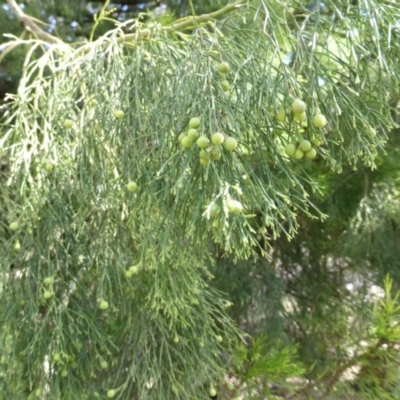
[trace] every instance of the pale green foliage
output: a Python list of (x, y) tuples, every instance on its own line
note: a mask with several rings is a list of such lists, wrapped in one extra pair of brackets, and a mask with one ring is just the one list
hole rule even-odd
[[(40, 387), (54, 398), (71, 398), (71, 392), (83, 400), (93, 388), (103, 398), (109, 389), (116, 389), (119, 398), (206, 398), (205, 384), (222, 379), (231, 364), (232, 344), (241, 340), (239, 332), (226, 314), (223, 295), (209, 286), (211, 275), (208, 268), (214, 264), (217, 251), (234, 260), (269, 256), (266, 237), (295, 236), (298, 226), (298, 215), (323, 218), (309, 197), (318, 189), (318, 183), (305, 173), (312, 161), (305, 158), (296, 162), (283, 153), (288, 142), (319, 139), (325, 143), (318, 150), (319, 158), (329, 170), (340, 171), (343, 163), (373, 165), (377, 150), (385, 144), (386, 130), (394, 126), (390, 113), (390, 100), (397, 95), (399, 42), (392, 39), (396, 34), (394, 9), (366, 0), (354, 7), (350, 4), (334, 5), (327, 16), (314, 11), (303, 23), (297, 22), (286, 2), (265, 2), (225, 10), (231, 12), (222, 23), (204, 19), (179, 21), (167, 28), (152, 22), (145, 26), (129, 20), (97, 41), (79, 46), (50, 45), (37, 60), (31, 57), (44, 43), (34, 40), (10, 40), (10, 44), (31, 45), (18, 93), (10, 98), (0, 145), (9, 168), (7, 179), (1, 187), (6, 222), (0, 226), (2, 303), (9, 305), (0, 309), (2, 351), (7, 357), (8, 379), (2, 382), (1, 392), (18, 399)], [(200, 134), (210, 137), (217, 130), (236, 139), (240, 146), (232, 152), (222, 148), (222, 157), (204, 166), (199, 163), (199, 147), (181, 148), (178, 138), (193, 117), (201, 117)], [(256, 362), (245, 374), (247, 381), (269, 373), (279, 380), (302, 371), (300, 366), (291, 367), (295, 346), (268, 352), (261, 345)], [(296, 121), (290, 110), (294, 97), (305, 100), (308, 123)], [(315, 113), (322, 112), (329, 122), (322, 130), (310, 124)], [(230, 213), (227, 204), (232, 199), (243, 204), (243, 213)], [(222, 60), (229, 64), (229, 73), (222, 77), (217, 68)], [(7, 229), (10, 222), (19, 221), (19, 228), (14, 234)], [(134, 194), (125, 187), (132, 180), (138, 185)], [(50, 289), (42, 282), (49, 276), (55, 277)], [(66, 365), (70, 369), (67, 380), (59, 375)], [(103, 358), (111, 366), (106, 372), (100, 367)], [(55, 294), (48, 299), (43, 298), (45, 287)], [(53, 353), (61, 353), (61, 362), (52, 362)], [(221, 80), (229, 81), (229, 91), (221, 89)], [(99, 310), (101, 300), (108, 301), (108, 309)], [(279, 110), (285, 110), (287, 119), (278, 118)], [(369, 134), (371, 125), (380, 133), (375, 136)], [(17, 239), (22, 247), (17, 252), (14, 247)], [(220, 211), (211, 216), (215, 203)], [(135, 273), (126, 273), (132, 265)]]

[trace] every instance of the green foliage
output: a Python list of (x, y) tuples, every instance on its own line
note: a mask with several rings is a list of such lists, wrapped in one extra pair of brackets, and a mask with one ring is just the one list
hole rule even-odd
[[(186, 17), (166, 25), (150, 18), (146, 25), (138, 20), (124, 22), (97, 40), (82, 44), (46, 44), (40, 39), (11, 39), (3, 48), (27, 46), (28, 51), (18, 92), (8, 98), (0, 142), (1, 160), (6, 167), (1, 177), (0, 268), (1, 287), (0, 334), (0, 399), (38, 397), (68, 399), (103, 398), (113, 389), (117, 398), (154, 399), (206, 399), (210, 388), (218, 387), (222, 398), (230, 398), (224, 389), (229, 373), (234, 375), (233, 391), (250, 399), (274, 395), (278, 385), (288, 395), (318, 398), (334, 390), (344, 396), (357, 389), (367, 397), (388, 398), (397, 390), (395, 345), (398, 341), (398, 296), (392, 296), (392, 280), (385, 280), (385, 300), (369, 298), (368, 279), (380, 283), (384, 269), (396, 271), (397, 262), (383, 248), (391, 221), (397, 220), (397, 175), (392, 157), (377, 157), (396, 123), (393, 110), (397, 103), (399, 43), (395, 26), (399, 14), (394, 6), (370, 0), (304, 8), (295, 3), (275, 1), (247, 3), (240, 0), (209, 15)], [(354, 365), (361, 368), (353, 388), (342, 378)], [(391, 171), (390, 179), (370, 170), (378, 167)], [(312, 124), (315, 115), (324, 114), (328, 124)], [(105, 8), (97, 21), (110, 20)], [(348, 284), (362, 281), (355, 291), (348, 290)], [(212, 141), (214, 132), (221, 132), (225, 138)], [(287, 144), (294, 145), (294, 155), (288, 155)], [(390, 243), (397, 243), (396, 230)], [(311, 146), (317, 158), (308, 155)]]

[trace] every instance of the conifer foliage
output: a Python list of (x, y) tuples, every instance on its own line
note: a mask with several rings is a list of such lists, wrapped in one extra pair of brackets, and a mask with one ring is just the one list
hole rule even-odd
[(230, 316), (226, 296), (212, 285), (214, 262), (229, 256), (228, 268), (235, 271), (246, 259), (256, 263), (270, 258), (273, 240), (282, 236), (290, 240), (298, 234), (299, 217), (323, 220), (326, 215), (313, 204), (321, 184), (310, 172), (316, 162), (325, 171), (341, 172), (343, 165), (375, 167), (375, 158), (386, 142), (387, 132), (395, 126), (391, 111), (398, 97), (399, 30), (396, 4), (372, 0), (330, 2), (295, 8), (286, 1), (236, 1), (212, 13), (182, 18), (166, 26), (152, 19), (144, 24), (139, 19), (116, 24), (116, 28), (97, 40), (69, 45), (31, 28), (37, 38), (19, 39), (12, 36), (4, 48), (27, 46), (27, 55), (18, 93), (9, 96), (0, 140), (1, 158), (7, 168), (1, 177), (0, 252), (1, 265), (0, 354), (0, 399), (92, 399), (96, 398), (145, 399), (204, 399), (214, 396), (229, 372), (234, 371), (241, 384), (255, 392), (266, 372), (276, 380), (303, 374), (303, 367), (295, 363), (295, 347), (287, 346), (266, 354), (264, 339), (249, 347), (250, 340)]

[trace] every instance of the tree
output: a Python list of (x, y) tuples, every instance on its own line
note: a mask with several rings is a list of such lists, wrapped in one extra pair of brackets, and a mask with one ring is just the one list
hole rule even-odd
[[(38, 38), (12, 39), (2, 47), (29, 46), (17, 94), (8, 96), (0, 143), (5, 170), (1, 178), (2, 214), (0, 223), (2, 298), (0, 342), (3, 398), (104, 398), (167, 399), (229, 398), (240, 395), (261, 399), (279, 392), (288, 398), (326, 398), (334, 390), (344, 396), (358, 389), (360, 398), (391, 398), (398, 389), (396, 346), (399, 340), (397, 281), (385, 278), (385, 298), (366, 302), (364, 293), (347, 294), (348, 272), (364, 277), (357, 253), (347, 244), (356, 242), (373, 225), (356, 225), (365, 188), (354, 169), (373, 170), (395, 124), (395, 109), (398, 99), (398, 12), (394, 4), (366, 0), (355, 2), (297, 4), (277, 1), (237, 1), (208, 14), (184, 17), (164, 26), (153, 19), (126, 21), (96, 40), (70, 45), (44, 32), (10, 0), (16, 15)], [(354, 365), (363, 367), (352, 387), (340, 378)], [(338, 196), (334, 187), (355, 179)], [(107, 17), (106, 10), (99, 15), (99, 24)]]

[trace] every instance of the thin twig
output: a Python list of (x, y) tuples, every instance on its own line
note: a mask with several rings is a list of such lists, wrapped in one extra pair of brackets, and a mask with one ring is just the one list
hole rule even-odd
[(44, 41), (52, 44), (65, 45), (65, 43), (61, 40), (43, 30), (34, 22), (32, 17), (24, 13), (15, 0), (7, 0), (7, 4), (8, 4), (12, 12), (16, 17), (23, 25), (26, 30), (34, 34), (40, 39)]

